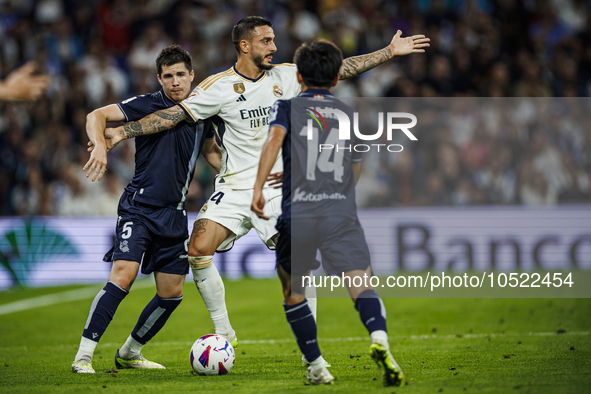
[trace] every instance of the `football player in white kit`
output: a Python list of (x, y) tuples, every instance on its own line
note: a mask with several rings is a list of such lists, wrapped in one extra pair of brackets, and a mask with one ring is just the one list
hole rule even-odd
[[(194, 280), (213, 321), (216, 334), (224, 336), (231, 342), (237, 343), (235, 332), (230, 323), (226, 307), (223, 282), (212, 260), (214, 252), (230, 250), (234, 241), (247, 233), (254, 227), (262, 241), (272, 250), (275, 246), (277, 231), (275, 227), (276, 221), (281, 212), (281, 190), (268, 185), (263, 192), (266, 200), (265, 213), (271, 220), (260, 219), (250, 208), (260, 155), (269, 130), (268, 117), (271, 107), (278, 98), (288, 99), (297, 96), (301, 91), (294, 64), (284, 64), (272, 65), (273, 54), (277, 51), (274, 41), (275, 36), (270, 20), (256, 16), (248, 16), (239, 21), (232, 30), (232, 39), (238, 54), (237, 63), (228, 70), (211, 76), (200, 83), (188, 97), (178, 105), (165, 110), (158, 111), (135, 122), (131, 122), (117, 128), (104, 130), (110, 147), (116, 146), (121, 140), (160, 132), (171, 128), (181, 121), (197, 122), (216, 115), (224, 121), (217, 131), (222, 147), (222, 164), (220, 173), (215, 182), (215, 191), (200, 211), (191, 235), (188, 253)], [(338, 78), (345, 79), (363, 73), (396, 56), (425, 52), (423, 48), (429, 46), (429, 39), (422, 35), (402, 38), (399, 30), (388, 46), (378, 51), (368, 54), (344, 59)], [(279, 154), (271, 173), (282, 172), (282, 158)]]

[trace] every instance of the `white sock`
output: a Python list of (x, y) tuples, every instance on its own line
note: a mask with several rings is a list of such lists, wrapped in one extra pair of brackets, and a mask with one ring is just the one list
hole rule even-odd
[[(316, 291), (316, 287), (312, 286), (306, 286), (304, 289), (304, 295), (305, 297), (308, 301), (308, 305), (311, 311), (315, 321), (317, 321), (317, 304)], [(311, 276), (313, 276), (313, 273), (310, 273)]]
[(74, 361), (78, 361), (82, 359), (87, 359), (90, 361), (92, 361), (94, 351), (98, 343), (82, 336), (79, 349), (75, 357)]
[(212, 264), (206, 267), (198, 269), (194, 268), (192, 270), (195, 283), (209, 312), (214, 325), (215, 333), (223, 336), (231, 342), (235, 337), (235, 333), (230, 323), (225, 302), (225, 290), (223, 282), (215, 265)]
[(141, 351), (145, 344), (142, 344), (136, 340), (130, 335), (124, 344), (119, 351), (119, 355), (125, 359), (129, 359), (134, 358), (140, 355)]
[(387, 335), (386, 331), (380, 330), (376, 330), (370, 334), (371, 340), (372, 338), (372, 343), (376, 343), (380, 344), (384, 346), (389, 350), (388, 334)]
[(310, 365), (313, 370), (317, 370), (320, 369), (325, 368), (326, 363), (322, 356), (319, 356), (318, 358), (310, 362)]

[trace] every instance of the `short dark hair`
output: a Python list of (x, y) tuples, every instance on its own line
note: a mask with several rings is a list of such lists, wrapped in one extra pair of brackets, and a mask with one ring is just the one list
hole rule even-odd
[(183, 62), (189, 72), (192, 71), (192, 62), (191, 57), (188, 52), (182, 49), (179, 45), (175, 44), (167, 47), (162, 50), (156, 59), (156, 63), (158, 75), (161, 75), (162, 71), (162, 66), (170, 66), (179, 63)]
[(294, 60), (306, 86), (311, 87), (317, 87), (330, 88), (333, 82), (338, 75), (343, 61), (341, 50), (333, 43), (324, 39), (319, 39), (314, 41), (311, 45), (304, 44), (297, 49), (294, 58)]
[(273, 26), (271, 21), (263, 17), (257, 16), (249, 16), (243, 18), (233, 27), (231, 37), (235, 47), (236, 51), (240, 52), (240, 42), (243, 40), (251, 40), (254, 33), (255, 28), (261, 26), (267, 26), (271, 27)]

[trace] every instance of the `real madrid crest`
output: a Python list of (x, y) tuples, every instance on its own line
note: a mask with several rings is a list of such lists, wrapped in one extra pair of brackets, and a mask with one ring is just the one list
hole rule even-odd
[(208, 208), (207, 204), (206, 204), (201, 208), (200, 213), (204, 213), (206, 212)]
[(279, 87), (278, 85), (274, 85), (273, 88), (273, 92), (276, 97), (281, 97), (283, 96), (283, 92)]
[(241, 94), (245, 92), (245, 87), (243, 83), (236, 83), (233, 85), (235, 93)]

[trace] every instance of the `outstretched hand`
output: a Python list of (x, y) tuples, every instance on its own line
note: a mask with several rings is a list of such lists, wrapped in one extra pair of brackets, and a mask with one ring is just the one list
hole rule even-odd
[(91, 141), (89, 141), (87, 151), (91, 153), (90, 158), (83, 168), (83, 170), (87, 171), (86, 178), (90, 177), (90, 175), (94, 173), (92, 179), (93, 183), (97, 179), (100, 181), (106, 171), (107, 159), (107, 153), (115, 147), (121, 142), (122, 138), (115, 128), (106, 128), (104, 133), (105, 137), (105, 144), (98, 147)]
[(40, 97), (48, 87), (50, 82), (50, 77), (46, 75), (34, 75), (37, 66), (32, 60), (9, 74), (7, 78), (1, 83), (4, 93), (0, 98), (9, 101), (33, 101)]
[(402, 38), (402, 31), (398, 30), (396, 34), (392, 39), (389, 47), (392, 47), (394, 56), (402, 56), (407, 55), (413, 53), (423, 53), (426, 51), (422, 48), (430, 47), (430, 39), (422, 35), (416, 35)]
[(98, 178), (99, 182), (106, 171), (107, 161), (107, 150), (105, 146), (98, 148), (91, 142), (89, 142), (89, 152), (91, 152), (90, 158), (83, 168), (83, 170), (87, 170), (86, 177), (90, 177), (90, 175), (94, 173), (92, 180), (93, 182)]

